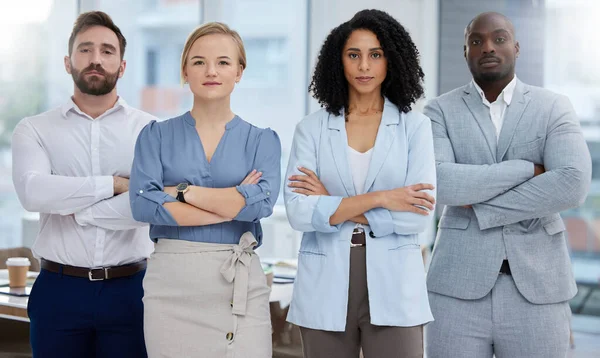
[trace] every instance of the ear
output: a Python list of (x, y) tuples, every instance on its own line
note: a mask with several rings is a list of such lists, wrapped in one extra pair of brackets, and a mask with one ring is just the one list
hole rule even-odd
[(241, 64), (238, 66), (238, 70), (236, 76), (236, 83), (237, 83), (241, 80), (243, 73), (244, 70), (242, 65)]
[(118, 78), (122, 78), (124, 74), (126, 67), (126, 60), (122, 60), (121, 63), (119, 70), (119, 73)]
[(516, 53), (516, 57), (518, 57), (520, 53), (520, 45), (518, 41), (517, 41), (515, 45)]
[(72, 72), (70, 58), (69, 56), (64, 56), (64, 63), (65, 69), (68, 74), (72, 74)]
[(467, 57), (467, 46), (465, 45), (463, 45), (463, 55), (466, 60)]

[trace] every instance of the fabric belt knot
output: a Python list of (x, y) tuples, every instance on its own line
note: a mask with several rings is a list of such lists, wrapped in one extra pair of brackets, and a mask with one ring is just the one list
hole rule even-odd
[(228, 283), (233, 282), (233, 306), (232, 313), (236, 315), (245, 315), (246, 310), (248, 290), (250, 265), (252, 261), (253, 249), (257, 244), (255, 237), (251, 232), (246, 232), (241, 237), (238, 245), (233, 245), (231, 254), (221, 266), (220, 272)]

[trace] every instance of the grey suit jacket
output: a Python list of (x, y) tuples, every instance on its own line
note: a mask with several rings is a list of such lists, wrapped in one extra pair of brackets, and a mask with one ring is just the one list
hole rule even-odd
[[(504, 121), (498, 141), (489, 112), (472, 83), (436, 98), (427, 105), (424, 112), (431, 119), (437, 166), (437, 203), (446, 205), (441, 218), (427, 281), (429, 291), (462, 299), (478, 299), (483, 297), (493, 288), (505, 254), (509, 261), (514, 281), (520, 292), (529, 301), (536, 304), (561, 302), (572, 298), (577, 291), (571, 267), (564, 233), (565, 226), (558, 212), (582, 205), (588, 192), (591, 179), (591, 158), (576, 115), (568, 99), (564, 96), (517, 81), (512, 101), (505, 114)], [(543, 164), (546, 170), (544, 174), (534, 177), (534, 164)]]

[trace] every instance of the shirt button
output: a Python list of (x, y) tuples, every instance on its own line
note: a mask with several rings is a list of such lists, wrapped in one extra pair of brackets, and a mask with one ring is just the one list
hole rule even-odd
[(143, 192), (143, 190), (139, 190), (139, 193), (142, 194)]
[(270, 196), (270, 192), (268, 190), (266, 193), (267, 196)]
[(231, 332), (230, 332), (226, 334), (226, 338), (228, 341), (232, 341), (234, 336), (235, 335)]
[(370, 230), (369, 236), (372, 238), (376, 238), (375, 234), (371, 231)]

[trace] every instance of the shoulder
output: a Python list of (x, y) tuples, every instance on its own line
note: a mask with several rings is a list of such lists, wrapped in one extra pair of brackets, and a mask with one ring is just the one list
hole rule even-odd
[(431, 122), (429, 117), (422, 113), (412, 109), (409, 113), (401, 113), (401, 119), (403, 122), (406, 129), (406, 133), (408, 138), (410, 138), (417, 132), (421, 130), (431, 131)]
[(324, 109), (320, 109), (304, 117), (296, 126), (296, 133), (308, 133), (315, 134), (319, 132), (324, 123), (328, 121), (330, 114)]
[(523, 82), (523, 92), (527, 94), (531, 98), (536, 100), (541, 101), (547, 102), (547, 104), (553, 103), (555, 101), (562, 99), (567, 99), (567, 97), (561, 94), (552, 91), (548, 89), (536, 86), (525, 84)]
[(32, 116), (26, 117), (19, 121), (14, 130), (15, 133), (26, 131), (44, 132), (46, 129), (51, 130), (55, 130), (57, 122), (67, 120), (62, 114), (61, 109), (62, 108), (58, 107), (36, 115)]
[(169, 134), (174, 132), (175, 128), (180, 127), (184, 122), (185, 118), (185, 114), (179, 116), (168, 119), (163, 121), (159, 121), (155, 118), (149, 120), (149, 121), (142, 130), (140, 134), (140, 138), (161, 138), (164, 136), (169, 136)]
[(470, 85), (469, 84), (462, 86), (440, 95), (439, 96), (428, 101), (428, 105), (431, 105), (433, 103), (437, 103), (441, 106), (453, 103), (458, 99), (464, 96), (465, 92), (468, 92)]
[(242, 118), (238, 116), (238, 123), (235, 125), (243, 132), (247, 132), (249, 140), (256, 142), (256, 144), (271, 146), (276, 147), (280, 147), (280, 140), (278, 134), (273, 129), (269, 128), (262, 128), (254, 125), (242, 119)]
[(126, 109), (127, 118), (141, 124), (145, 125), (151, 122), (152, 121), (158, 121), (158, 118), (148, 113), (136, 108), (127, 106)]

